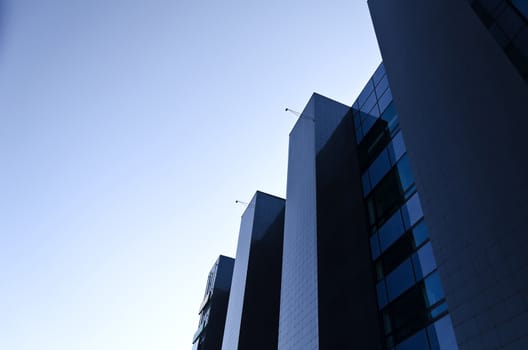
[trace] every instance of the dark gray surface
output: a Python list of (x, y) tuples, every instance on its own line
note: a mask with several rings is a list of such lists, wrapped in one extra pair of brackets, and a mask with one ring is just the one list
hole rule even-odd
[(268, 194), (257, 192), (249, 204), (242, 217), (226, 320), (222, 349), (227, 350), (271, 350), (277, 347), (279, 309), (282, 256), (282, 248), (284, 221), (284, 200)]
[(528, 88), (516, 70), (465, 1), (370, 0), (369, 5), (400, 119), (433, 245), (460, 349), (525, 349), (528, 341), (528, 235), (524, 226), (528, 213), (528, 180), (526, 144)]

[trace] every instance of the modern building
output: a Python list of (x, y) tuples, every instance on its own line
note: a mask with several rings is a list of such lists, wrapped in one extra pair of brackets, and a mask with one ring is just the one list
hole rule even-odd
[(358, 154), (349, 107), (314, 93), (290, 134), (284, 237), (281, 302), (278, 349), (347, 349), (353, 344), (359, 349), (381, 349), (381, 341), (372, 266), (370, 260), (365, 210), (362, 196)]
[(425, 216), (433, 251), (437, 259), (438, 273), (444, 289), (459, 349), (528, 349), (528, 238), (525, 221), (528, 216), (528, 173), (526, 145), (528, 86), (526, 78), (528, 63), (528, 2), (521, 0), (485, 0), (402, 1), (369, 0), (372, 17), (405, 139), (411, 166)]
[[(267, 208), (266, 228), (278, 214), (283, 220), (283, 240), (271, 244), (282, 247), (282, 256), (258, 259), (273, 264), (281, 260), (282, 268), (271, 269), (276, 282), (268, 284), (268, 272), (251, 267), (255, 209), (255, 197), (243, 217), (229, 307), (223, 349), (325, 350), (329, 349), (412, 350), (528, 349), (528, 236), (524, 223), (528, 215), (528, 172), (525, 131), (528, 127), (528, 0), (472, 0), (412, 1), (368, 0), (383, 61), (351, 107), (314, 93), (290, 133), (286, 202), (271, 212)], [(277, 329), (255, 326), (255, 311), (278, 286), (280, 290), (280, 308), (273, 306)], [(271, 289), (255, 294), (255, 280)]]
[(207, 284), (203, 301), (199, 309), (200, 319), (198, 329), (193, 338), (193, 350), (216, 350), (220, 349), (222, 343), (226, 317), (228, 302), (233, 272), (234, 263), (234, 259), (220, 255), (209, 273)]
[(242, 216), (230, 295), (222, 347), (223, 350), (267, 350), (276, 348), (277, 343), (280, 293), (285, 200), (262, 192), (257, 191)]
[(317, 94), (313, 95), (290, 134), (287, 193), (285, 216), (282, 286), (278, 349), (285, 349), (432, 349), (451, 350), (457, 348), (446, 301), (418, 195), (384, 66), (380, 65), (351, 108)]

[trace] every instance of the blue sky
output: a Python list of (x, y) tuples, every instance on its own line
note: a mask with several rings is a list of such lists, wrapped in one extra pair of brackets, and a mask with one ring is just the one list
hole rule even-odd
[(208, 271), (219, 254), (235, 256), (239, 222), (244, 207), (234, 203), (236, 199), (248, 201), (257, 189), (284, 197), (285, 192), (288, 136), (296, 117), (283, 111), (286, 106), (300, 112), (314, 91), (350, 105), (381, 60), (365, 1), (222, 1), (140, 0), (0, 0), (0, 237), (0, 349), (17, 350), (189, 349), (198, 319), (197, 310), (203, 296)]

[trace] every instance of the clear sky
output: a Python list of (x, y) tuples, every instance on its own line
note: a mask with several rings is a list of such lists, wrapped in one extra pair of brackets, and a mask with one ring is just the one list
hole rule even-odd
[(244, 207), (235, 203), (236, 199), (248, 201), (256, 189), (284, 197), (285, 193), (288, 136), (296, 117), (283, 111), (286, 106), (300, 112), (314, 91), (350, 105), (381, 60), (365, 0), (308, 1), (256, 0), (0, 0), (0, 349), (11, 350), (169, 350), (190, 349), (209, 269), (219, 254), (235, 256), (239, 222)]

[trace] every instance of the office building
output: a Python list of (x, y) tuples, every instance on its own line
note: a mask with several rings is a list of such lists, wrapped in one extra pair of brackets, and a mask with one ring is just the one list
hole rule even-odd
[(476, 1), (449, 0), (437, 1), (410, 1), (369, 0), (372, 17), (404, 135), (413, 173), (428, 227), (432, 248), (437, 260), (438, 273), (443, 285), (458, 343), (460, 349), (528, 349), (528, 237), (525, 223), (528, 212), (528, 173), (526, 145), (528, 87), (526, 79), (528, 50), (527, 1)]
[(208, 279), (203, 301), (199, 309), (200, 319), (198, 329), (193, 338), (193, 350), (216, 350), (220, 349), (222, 343), (226, 317), (229, 295), (233, 273), (234, 259), (220, 255), (209, 273)]
[(222, 347), (223, 350), (267, 350), (276, 348), (277, 344), (280, 291), (284, 218), (284, 200), (280, 198), (261, 192), (257, 191), (242, 215), (232, 282)]
[[(282, 250), (280, 280), (280, 308), (277, 331), (264, 349), (295, 350), (329, 349), (412, 350), (528, 349), (528, 239), (524, 222), (528, 215), (528, 171), (525, 138), (528, 123), (526, 108), (528, 97), (528, 4), (520, 0), (470, 0), (413, 1), (368, 0), (384, 63), (375, 72), (351, 107), (314, 93), (290, 133), (287, 185), (283, 233)], [(245, 278), (268, 279), (267, 273), (250, 273), (246, 263), (240, 263), (241, 270), (233, 280), (233, 337), (224, 338), (224, 350), (257, 349), (241, 342), (246, 321), (241, 310), (253, 304), (245, 300), (244, 292), (251, 289)], [(243, 218), (236, 260), (249, 261), (250, 230)], [(254, 216), (249, 205), (248, 221)]]
[(287, 193), (285, 217), (281, 308), (278, 349), (425, 349), (451, 350), (457, 348), (442, 284), (437, 272), (435, 259), (398, 121), (398, 117), (383, 64), (381, 65), (367, 84), (351, 108), (317, 94), (313, 95), (290, 134)]

